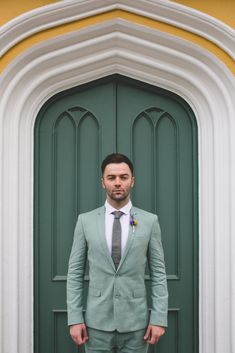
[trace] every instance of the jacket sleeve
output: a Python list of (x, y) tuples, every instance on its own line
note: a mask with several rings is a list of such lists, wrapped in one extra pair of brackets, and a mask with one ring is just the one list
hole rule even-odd
[(166, 327), (167, 325), (168, 301), (168, 293), (165, 266), (163, 249), (161, 239), (161, 233), (157, 215), (154, 219), (151, 236), (149, 244), (148, 254), (148, 258), (151, 280), (151, 292), (152, 306), (150, 314), (150, 318), (149, 325), (156, 325)]
[(86, 262), (87, 250), (87, 246), (82, 224), (82, 215), (80, 215), (77, 222), (74, 233), (74, 238), (71, 252), (69, 262), (67, 280), (67, 305), (68, 321), (68, 325), (78, 324), (84, 322), (83, 311), (83, 299), (84, 281), (84, 277)]

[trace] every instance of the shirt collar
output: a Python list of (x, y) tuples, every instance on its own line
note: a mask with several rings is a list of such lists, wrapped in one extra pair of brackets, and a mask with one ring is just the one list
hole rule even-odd
[[(122, 211), (122, 212), (127, 215), (130, 214), (130, 211), (132, 207), (132, 203), (129, 199), (129, 202), (123, 207), (118, 211)], [(114, 210), (115, 211), (117, 210), (107, 202), (109, 201), (106, 200), (105, 205), (105, 212), (106, 210), (107, 214), (111, 214)]]

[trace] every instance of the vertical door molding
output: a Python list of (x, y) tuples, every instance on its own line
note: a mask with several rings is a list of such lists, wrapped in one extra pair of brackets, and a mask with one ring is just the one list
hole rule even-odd
[(199, 254), (200, 276), (199, 280), (200, 304), (199, 320), (200, 324), (200, 353), (222, 352), (233, 353), (235, 349), (234, 335), (235, 321), (235, 239), (234, 235), (235, 223), (235, 188), (232, 182), (235, 177), (235, 165), (234, 76), (215, 56), (191, 43), (155, 30), (120, 20), (115, 20), (45, 42), (32, 48), (14, 60), (1, 77), (0, 86), (1, 105), (0, 110), (0, 152), (1, 160), (0, 189), (1, 211), (0, 215), (1, 227), (0, 261), (1, 271), (1, 335), (0, 339), (2, 351), (14, 353), (33, 353), (33, 132), (36, 115), (46, 100), (58, 92), (74, 86), (116, 73), (126, 76), (170, 90), (184, 98), (192, 108), (197, 119), (199, 139), (199, 237), (200, 245)]

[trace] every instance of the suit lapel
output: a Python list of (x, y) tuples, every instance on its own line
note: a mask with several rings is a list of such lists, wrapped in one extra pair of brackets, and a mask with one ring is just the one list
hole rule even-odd
[[(123, 255), (122, 255), (120, 263), (117, 270), (118, 271), (122, 265), (125, 260), (126, 257), (128, 253), (131, 248), (134, 238), (134, 234), (135, 230), (130, 224), (129, 229), (128, 237), (127, 242), (124, 251)], [(137, 212), (133, 206), (130, 213), (133, 217), (135, 220), (137, 213)]]
[(110, 263), (110, 264), (115, 271), (116, 271), (115, 266), (114, 264), (108, 248), (105, 233), (105, 210), (104, 206), (98, 210), (97, 217), (97, 226), (98, 234), (100, 241), (101, 246), (103, 250), (104, 254), (107, 258)]

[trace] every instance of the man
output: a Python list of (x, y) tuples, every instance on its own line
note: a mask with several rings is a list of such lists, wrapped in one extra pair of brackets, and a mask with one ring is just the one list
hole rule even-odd
[[(86, 352), (109, 353), (115, 351), (125, 353), (146, 353), (149, 344), (155, 344), (164, 333), (167, 325), (167, 310), (168, 296), (163, 252), (159, 225), (157, 216), (132, 206), (130, 199), (130, 191), (134, 185), (133, 166), (131, 161), (125, 156), (121, 154), (111, 154), (106, 157), (102, 163), (102, 185), (106, 192), (107, 199), (104, 206), (79, 216), (75, 230), (74, 240), (69, 263), (67, 287), (68, 321), (71, 337), (77, 345), (85, 344)], [(83, 317), (83, 285), (86, 260), (88, 258), (89, 268), (89, 287), (85, 317)], [(152, 302), (150, 314), (148, 310), (144, 277), (147, 261), (149, 266), (151, 278), (151, 296)]]

